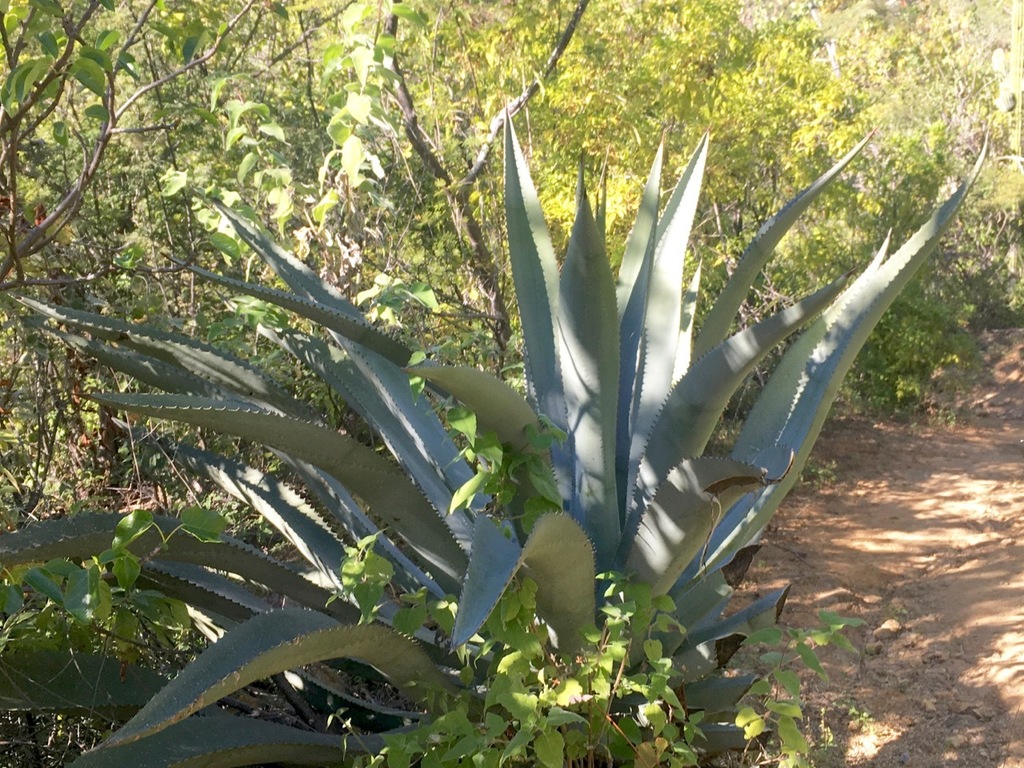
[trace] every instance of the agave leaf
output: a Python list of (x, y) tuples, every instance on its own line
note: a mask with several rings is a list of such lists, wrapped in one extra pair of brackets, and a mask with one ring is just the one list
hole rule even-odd
[[(243, 622), (256, 614), (266, 612), (272, 608), (270, 603), (256, 596), (240, 585), (237, 580), (222, 576), (198, 565), (164, 560), (149, 560), (144, 563), (137, 582), (140, 587), (156, 589), (168, 597), (178, 600), (210, 617), (218, 616), (216, 623), (222, 630), (233, 624)], [(359, 612), (353, 608), (354, 620), (358, 622)]]
[(643, 507), (643, 499), (650, 496), (664, 481), (670, 471), (683, 457), (699, 455), (705, 447), (730, 397), (763, 356), (786, 337), (810, 321), (834, 299), (845, 282), (845, 276), (792, 306), (735, 335), (695, 362), (687, 373), (672, 390), (654, 426), (647, 445), (647, 451), (640, 461), (633, 516)]
[(749, 748), (750, 744), (746, 738), (743, 729), (733, 724), (713, 723), (705, 723), (701, 722), (692, 744), (701, 750), (704, 754), (713, 755), (729, 752), (738, 752)]
[(644, 263), (649, 264), (648, 250), (655, 240), (654, 236), (656, 232), (664, 152), (664, 141), (661, 141), (655, 157), (642, 196), (634, 224), (626, 243), (616, 283), (617, 304), (619, 319), (621, 323), (629, 301), (634, 292), (634, 288), (643, 271)]
[(207, 477), (229, 494), (254, 509), (287, 540), (306, 561), (310, 563), (325, 580), (341, 587), (338, 575), (345, 553), (343, 544), (314, 510), (295, 490), (275, 477), (242, 463), (180, 443), (174, 452), (175, 459), (184, 463), (192, 473)]
[(482, 516), (477, 519), (471, 559), (462, 592), (452, 638), (453, 647), (468, 642), (488, 618), (506, 588), (521, 568), (525, 569), (537, 584), (537, 613), (551, 629), (555, 646), (569, 652), (581, 643), (580, 630), (594, 621), (595, 603), (594, 589), (595, 569), (593, 549), (587, 535), (572, 518), (559, 512), (541, 516), (522, 548), (489, 518)]
[(670, 473), (644, 512), (636, 535), (631, 543), (625, 569), (643, 583), (650, 584), (654, 595), (664, 594), (669, 590), (685, 567), (706, 545), (712, 529), (732, 499), (764, 484), (765, 472), (761, 468), (731, 460), (704, 457), (685, 461)]
[[(620, 329), (621, 356), (620, 395), (617, 454), (617, 472), (621, 497), (620, 513), (628, 536), (635, 527), (636, 519), (629, 520), (639, 461), (647, 449), (647, 441), (659, 412), (672, 389), (682, 321), (682, 286), (686, 247), (699, 196), (709, 139), (706, 133), (691, 158), (668, 203), (642, 268), (640, 277), (635, 284)], [(694, 454), (679, 454), (673, 465), (684, 457)]]
[[(776, 625), (790, 591), (788, 586), (773, 591), (763, 596), (748, 606), (725, 619), (719, 620), (711, 619), (703, 626), (694, 627), (689, 633), (681, 647), (684, 652), (689, 648), (711, 640), (718, 640), (734, 635), (748, 636), (759, 629)], [(728, 660), (719, 658), (720, 666)]]
[(758, 678), (753, 675), (742, 675), (733, 677), (711, 677), (684, 685), (684, 695), (685, 705), (688, 711), (699, 710), (707, 712), (706, 717), (713, 718), (716, 714), (727, 713), (730, 719), (735, 718), (735, 705), (743, 697)]
[[(515, 291), (519, 304), (524, 346), (524, 360), (528, 396), (538, 412), (549, 418), (556, 427), (567, 433), (567, 415), (557, 342), (558, 304), (558, 272), (557, 263), (537, 194), (530, 176), (528, 167), (515, 135), (511, 119), (505, 121), (505, 201), (510, 260)], [(555, 472), (563, 498), (570, 499), (572, 477), (569, 446), (556, 446), (551, 450)]]
[(14, 651), (8, 647), (0, 661), (0, 709), (19, 711), (45, 711), (113, 717), (123, 716), (139, 709), (168, 681), (154, 671), (135, 665), (124, 665), (114, 657), (69, 651)]
[(843, 378), (881, 316), (935, 249), (981, 170), (985, 155), (983, 151), (970, 175), (958, 189), (902, 247), (887, 260), (883, 261), (887, 249), (883, 246), (874, 262), (801, 337), (785, 355), (756, 402), (736, 443), (733, 455), (740, 457), (755, 455), (769, 445), (776, 444), (794, 450), (793, 469), (777, 486), (766, 490), (750, 501), (741, 502), (728, 512), (719, 532), (713, 537), (709, 551), (709, 562), (717, 562), (739, 548), (754, 540), (798, 478), (837, 394)]
[(679, 342), (672, 379), (673, 386), (679, 381), (689, 368), (691, 362), (692, 346), (692, 340), (702, 269), (702, 263), (698, 264), (683, 300), (682, 321), (679, 337)]
[(694, 349), (694, 355), (699, 358), (725, 339), (740, 307), (745, 299), (757, 275), (768, 261), (778, 243), (802, 214), (861, 151), (869, 140), (870, 135), (860, 142), (828, 171), (806, 188), (761, 226), (754, 238), (748, 246), (727, 283), (704, 319)]
[(93, 397), (99, 402), (157, 418), (168, 418), (230, 434), (276, 448), (319, 467), (335, 476), (368, 504), (372, 513), (382, 520), (407, 542), (413, 551), (436, 570), (435, 577), (446, 579), (453, 586), (460, 583), (467, 559), (451, 530), (404, 473), (373, 451), (351, 438), (319, 425), (249, 407), (212, 399), (154, 395), (108, 395)]
[(92, 358), (147, 385), (169, 392), (230, 399), (232, 395), (231, 391), (170, 363), (126, 349), (121, 349), (99, 342), (44, 326), (44, 330), (58, 338), (81, 354)]
[(70, 764), (68, 768), (108, 768), (112, 766), (144, 766), (148, 768), (233, 768), (258, 764), (289, 764), (315, 766), (331, 766), (341, 764), (359, 754), (377, 754), (384, 746), (383, 737), (375, 734), (347, 734), (343, 736), (306, 731), (270, 721), (224, 715), (193, 716), (140, 740), (114, 746), (103, 745), (84, 754)]
[(304, 419), (315, 418), (307, 406), (295, 399), (254, 366), (211, 345), (187, 337), (86, 312), (58, 306), (18, 296), (18, 301), (29, 308), (55, 321), (88, 331), (96, 338), (126, 346), (145, 355), (154, 357), (204, 379), (217, 387), (225, 388), (265, 407)]
[[(374, 353), (362, 351), (354, 344), (348, 352), (331, 347), (320, 340), (298, 332), (261, 329), (263, 334), (301, 361), (318, 375), (367, 421), (414, 480), (435, 509), (449, 510), (453, 491), (473, 477), (473, 472), (463, 459), (426, 399), (413, 400), (407, 373)], [(448, 526), (460, 525), (463, 540), (469, 540), (471, 524), (465, 512), (460, 510), (453, 515)]]
[(375, 551), (390, 561), (395, 568), (394, 584), (404, 590), (413, 592), (425, 586), (431, 594), (438, 598), (444, 597), (448, 592), (410, 560), (400, 549), (393, 544), (389, 537), (366, 516), (348, 491), (339, 481), (328, 473), (306, 462), (298, 461), (283, 454), (278, 455), (289, 464), (304, 484), (319, 500), (339, 528), (339, 535), (348, 535), (355, 541), (376, 534)]
[(191, 270), (205, 279), (283, 308), (309, 320), (316, 326), (328, 329), (382, 356), (397, 365), (405, 365), (413, 353), (407, 346), (374, 327), (353, 307), (347, 306), (343, 312), (336, 297), (330, 304), (277, 289), (236, 279), (191, 266)]
[(479, 427), (483, 431), (493, 431), (502, 443), (510, 444), (515, 450), (524, 451), (530, 448), (529, 435), (530, 429), (539, 432), (543, 427), (535, 412), (522, 396), (505, 382), (489, 373), (467, 366), (445, 366), (421, 365), (409, 369), (410, 373), (420, 376), (443, 389), (476, 413)]
[(334, 658), (358, 658), (384, 673), (390, 681), (415, 700), (423, 700), (433, 690), (455, 691), (454, 685), (433, 663), (416, 642), (378, 624), (352, 626), (340, 624), (319, 612), (286, 608), (255, 617), (227, 633), (221, 640), (206, 649), (196, 660), (186, 667), (125, 725), (105, 743), (110, 745), (128, 743), (170, 726), (252, 682), (295, 667)]
[(583, 188), (561, 275), (558, 308), (558, 323), (569, 442), (574, 446), (573, 491), (568, 512), (589, 534), (603, 568), (610, 564), (619, 540), (620, 525), (615, 476), (615, 444), (617, 389), (619, 369), (614, 283), (602, 242)]
[[(158, 515), (154, 520), (155, 528), (147, 531), (128, 544), (128, 550), (145, 561), (157, 556), (162, 560), (214, 568), (265, 586), (279, 594), (286, 595), (303, 604), (333, 613), (346, 620), (358, 620), (358, 613), (353, 607), (339, 601), (325, 607), (332, 594), (254, 547), (223, 535), (218, 542), (202, 542), (179, 530), (180, 521)], [(6, 566), (45, 561), (55, 558), (77, 558), (104, 551), (110, 547), (117, 524), (123, 518), (117, 514), (85, 514), (67, 518), (41, 521), (0, 537), (0, 559)]]

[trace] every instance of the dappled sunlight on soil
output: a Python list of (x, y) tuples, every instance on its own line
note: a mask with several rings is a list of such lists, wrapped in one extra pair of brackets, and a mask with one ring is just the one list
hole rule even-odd
[(865, 626), (847, 631), (860, 657), (829, 647), (821, 652), (831, 679), (826, 685), (808, 675), (806, 730), (820, 746), (814, 762), (823, 766), (1024, 768), (1024, 375), (1024, 330), (996, 338), (992, 374), (951, 426), (881, 423), (855, 418), (829, 426), (819, 441), (814, 460), (836, 478), (830, 482), (804, 486), (787, 501), (766, 534), (765, 545), (749, 576), (757, 594), (787, 583), (794, 584), (782, 621), (794, 627), (812, 627), (821, 608), (864, 620)]

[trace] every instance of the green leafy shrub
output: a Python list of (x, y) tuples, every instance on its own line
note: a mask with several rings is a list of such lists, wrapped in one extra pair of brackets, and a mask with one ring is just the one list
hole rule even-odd
[[(70, 346), (169, 394), (118, 393), (94, 396), (100, 404), (249, 439), (275, 453), (290, 481), (189, 445), (172, 446), (178, 461), (252, 507), (292, 545), (297, 562), (272, 556), (221, 533), (204, 540), (167, 534), (178, 522), (157, 517), (123, 544), (140, 566), (136, 580), (190, 604), (202, 629), (218, 640), (151, 699), (140, 692), (134, 717), (75, 765), (247, 765), (255, 761), (318, 764), (389, 752), (396, 764), (459, 764), (471, 756), (459, 741), (441, 756), (401, 729), (418, 722), (479, 741), (481, 730), (512, 755), (554, 766), (566, 757), (609, 755), (615, 762), (691, 764), (700, 755), (744, 745), (733, 707), (754, 680), (720, 673), (745, 638), (777, 621), (788, 590), (778, 590), (727, 616), (725, 611), (767, 521), (799, 475), (844, 375), (878, 319), (935, 246), (968, 189), (969, 181), (891, 257), (886, 246), (855, 281), (845, 277), (747, 328), (731, 332), (738, 311), (781, 236), (863, 147), (859, 145), (761, 228), (696, 333), (693, 324), (697, 282), (684, 286), (686, 248), (708, 149), (705, 136), (660, 214), (661, 152), (655, 161), (616, 280), (605, 252), (602, 203), (593, 210), (580, 179), (575, 222), (560, 270), (526, 165), (509, 123), (505, 149), (506, 216), (524, 346), (526, 396), (478, 368), (410, 363), (410, 350), (368, 323), (347, 300), (245, 218), (218, 204), (237, 236), (275, 270), (289, 290), (259, 286), (195, 269), (204, 278), (297, 315), (324, 336), (293, 328), (261, 329), (264, 335), (322, 378), (368, 426), (374, 445), (339, 430), (247, 361), (184, 336), (22, 297)], [(33, 525), (0, 539), (0, 557), (6, 566), (103, 551), (120, 521), (118, 515), (82, 515)], [(254, 681), (283, 673), (312, 730), (228, 715), (215, 704)], [(761, 392), (726, 458), (703, 455), (731, 396), (769, 351), (800, 330)], [(553, 678), (563, 674), (591, 687), (591, 692), (565, 695)], [(446, 427), (434, 408), (454, 401)], [(32, 706), (13, 691), (7, 706)], [(391, 691), (386, 703), (372, 692)]]

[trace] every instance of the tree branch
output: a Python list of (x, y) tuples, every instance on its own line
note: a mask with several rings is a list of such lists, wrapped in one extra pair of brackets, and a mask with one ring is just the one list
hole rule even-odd
[(484, 169), (492, 146), (503, 129), (506, 120), (519, 112), (539, 89), (542, 82), (548, 78), (558, 63), (562, 55), (568, 46), (588, 5), (590, 0), (578, 0), (576, 7), (545, 65), (543, 72), (531, 82), (521, 94), (490, 120), (488, 137), (478, 152), (467, 174), (457, 183), (461, 186), (472, 184)]

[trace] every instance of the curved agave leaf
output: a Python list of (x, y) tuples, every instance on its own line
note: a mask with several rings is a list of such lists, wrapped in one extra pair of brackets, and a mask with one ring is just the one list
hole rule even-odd
[(683, 298), (681, 327), (679, 337), (679, 344), (672, 379), (673, 386), (680, 380), (690, 367), (692, 354), (692, 339), (702, 271), (702, 263), (698, 263), (686, 293)]
[[(511, 120), (505, 120), (505, 206), (510, 258), (515, 292), (519, 303), (524, 345), (524, 360), (528, 395), (538, 412), (549, 418), (556, 427), (568, 433), (566, 407), (557, 342), (558, 304), (558, 266), (537, 194), (529, 173), (529, 169), (515, 135)], [(565, 446), (556, 446), (551, 450), (555, 472), (564, 499), (570, 498), (572, 477), (570, 453)]]
[(476, 413), (479, 427), (484, 431), (493, 431), (502, 443), (510, 444), (515, 450), (524, 451), (530, 448), (529, 433), (531, 429), (538, 432), (542, 429), (542, 424), (533, 409), (522, 396), (504, 381), (487, 372), (467, 366), (451, 366), (419, 365), (407, 370), (440, 387)]
[(18, 711), (45, 711), (113, 717), (120, 717), (140, 709), (167, 682), (166, 678), (151, 670), (135, 665), (124, 665), (116, 658), (101, 655), (68, 651), (14, 651), (7, 649), (0, 660), (0, 709)]
[(230, 495), (245, 503), (257, 512), (287, 540), (305, 560), (315, 568), (322, 578), (340, 589), (339, 572), (345, 556), (344, 545), (310, 505), (292, 488), (278, 479), (246, 464), (183, 444), (177, 444), (174, 451), (175, 459), (183, 463), (194, 474), (207, 477)]
[(755, 539), (799, 476), (845, 376), (879, 319), (934, 250), (979, 174), (986, 154), (983, 150), (972, 172), (960, 187), (896, 253), (883, 262), (885, 246), (872, 264), (803, 335), (785, 355), (756, 402), (738, 439), (733, 454), (738, 457), (751, 456), (772, 443), (793, 449), (795, 456), (790, 476), (750, 501), (738, 504), (728, 512), (719, 532), (712, 539), (708, 561), (716, 562)]
[[(346, 620), (358, 621), (359, 611), (343, 602), (336, 601), (327, 606), (332, 594), (254, 547), (222, 535), (219, 542), (202, 542), (179, 530), (180, 521), (166, 517), (154, 517), (155, 529), (148, 530), (127, 545), (128, 550), (148, 563), (154, 556), (161, 560), (207, 567), (234, 574), (257, 584), (262, 584), (278, 594), (286, 595), (303, 604), (333, 613)], [(56, 558), (72, 558), (90, 555), (110, 548), (118, 522), (123, 518), (117, 514), (86, 514), (67, 518), (41, 521), (0, 537), (0, 561), (7, 565), (41, 562)], [(245, 602), (237, 595), (232, 595), (235, 602)]]
[(572, 518), (562, 513), (552, 513), (539, 518), (522, 548), (489, 518), (482, 516), (477, 519), (471, 559), (461, 596), (452, 639), (453, 647), (469, 641), (489, 617), (504, 591), (521, 568), (525, 569), (537, 584), (537, 613), (550, 627), (556, 647), (570, 651), (581, 643), (579, 631), (595, 620), (595, 566), (592, 546), (586, 534)]
[(208, 280), (285, 309), (309, 320), (316, 326), (328, 329), (384, 357), (396, 365), (405, 365), (413, 353), (407, 346), (371, 325), (353, 306), (344, 311), (340, 310), (336, 298), (330, 304), (277, 289), (232, 278), (190, 265), (190, 270)]
[[(661, 189), (661, 179), (665, 147), (663, 140), (659, 146), (643, 191), (636, 218), (627, 240), (616, 282), (616, 296), (619, 319), (621, 324), (638, 280), (646, 285), (646, 277), (641, 278), (645, 264), (649, 265), (652, 257), (648, 254), (655, 242)], [(638, 340), (640, 323), (635, 323), (636, 337), (633, 341), (635, 346)], [(642, 306), (643, 302), (635, 302)]]
[(706, 546), (713, 527), (732, 501), (753, 489), (765, 485), (765, 470), (755, 466), (730, 460), (704, 457), (685, 461), (670, 473), (644, 512), (625, 561), (626, 571), (633, 574), (642, 583), (650, 584), (654, 595), (664, 594), (671, 588), (682, 571)]
[(141, 325), (132, 324), (91, 313), (58, 306), (22, 297), (16, 297), (19, 302), (38, 313), (58, 322), (88, 331), (97, 338), (122, 345), (180, 368), (265, 407), (308, 420), (316, 418), (311, 411), (251, 364), (204, 342)]
[(169, 392), (230, 399), (232, 392), (186, 370), (156, 358), (126, 349), (122, 349), (44, 326), (43, 329), (80, 353), (150, 386)]
[(704, 320), (694, 348), (694, 355), (699, 358), (725, 339), (736, 315), (758, 274), (768, 261), (779, 241), (792, 227), (799, 217), (862, 150), (870, 139), (870, 135), (860, 142), (828, 171), (806, 188), (763, 224), (745, 251), (733, 273)]
[(404, 590), (414, 592), (425, 586), (431, 594), (440, 599), (448, 593), (436, 581), (425, 573), (389, 539), (387, 535), (368, 518), (348, 491), (339, 481), (326, 472), (306, 462), (298, 461), (284, 454), (277, 454), (289, 465), (306, 486), (319, 500), (339, 528), (339, 535), (350, 535), (355, 542), (369, 535), (376, 535), (375, 551), (389, 560), (395, 568), (394, 583)]
[[(474, 475), (463, 458), (424, 397), (414, 401), (406, 372), (371, 352), (360, 351), (355, 345), (347, 352), (332, 347), (320, 340), (298, 332), (261, 329), (261, 333), (290, 353), (312, 370), (343, 398), (381, 437), (393, 455), (411, 476), (435, 509), (449, 510), (453, 492)], [(464, 511), (458, 510), (448, 525), (462, 524), (463, 540), (469, 539), (471, 523)]]
[(733, 724), (715, 723), (706, 723), (702, 722), (694, 739), (693, 746), (701, 750), (703, 754), (714, 755), (729, 752), (738, 752), (750, 748), (750, 742), (745, 736), (743, 729)]
[(620, 524), (615, 475), (615, 443), (617, 392), (619, 369), (614, 283), (601, 238), (581, 184), (579, 205), (560, 279), (558, 309), (558, 328), (569, 441), (574, 452), (572, 492), (568, 512), (590, 534), (602, 571), (610, 564), (619, 540)]
[(714, 721), (715, 718), (724, 716), (731, 720), (735, 718), (735, 706), (746, 693), (758, 678), (754, 675), (742, 675), (733, 677), (711, 677), (689, 683), (684, 686), (684, 704), (688, 711), (699, 710), (706, 712), (706, 720)]
[[(735, 635), (746, 637), (759, 629), (774, 626), (778, 621), (789, 593), (790, 586), (771, 591), (748, 606), (725, 619), (720, 620), (716, 617), (709, 617), (704, 625), (692, 628), (681, 647), (681, 653), (685, 653), (690, 649), (709, 641), (716, 641)], [(719, 656), (720, 667), (729, 659), (723, 659)]]
[[(245, 589), (237, 580), (233, 580), (198, 565), (166, 560), (150, 560), (144, 563), (137, 582), (138, 586), (149, 589), (156, 589), (168, 597), (179, 600), (208, 617), (223, 631), (233, 624), (242, 622), (257, 614), (271, 610), (271, 604)], [(358, 621), (358, 611), (352, 610), (356, 614), (353, 620)]]
[(335, 476), (368, 504), (373, 514), (386, 523), (409, 544), (410, 548), (453, 587), (460, 583), (467, 561), (466, 555), (450, 528), (403, 472), (375, 452), (351, 438), (319, 425), (249, 407), (212, 399), (154, 395), (112, 395), (94, 396), (96, 401), (145, 415), (171, 419), (209, 428), (280, 449), (290, 455), (319, 467)]
[(197, 659), (185, 668), (124, 726), (104, 743), (110, 746), (132, 742), (172, 725), (252, 682), (295, 667), (334, 658), (354, 658), (367, 663), (384, 673), (390, 681), (414, 700), (421, 701), (434, 690), (455, 691), (454, 685), (435, 665), (416, 642), (378, 624), (353, 626), (340, 624), (319, 612), (286, 608), (255, 617), (227, 633), (221, 640), (207, 648)]
[(621, 497), (620, 510), (626, 532), (631, 530), (628, 522), (635, 484), (637, 463), (645, 451), (652, 426), (672, 388), (680, 339), (682, 315), (682, 286), (686, 247), (700, 192), (708, 146), (706, 133), (689, 161), (652, 236), (620, 326), (620, 396), (616, 456), (616, 470)]
[[(810, 321), (832, 301), (841, 289), (846, 280), (845, 276), (793, 305), (735, 335), (695, 362), (687, 373), (671, 391), (655, 423), (642, 458), (636, 457), (638, 475), (631, 518), (635, 520), (643, 505), (643, 499), (650, 497), (666, 478), (669, 472), (683, 457), (699, 455), (705, 447), (730, 397), (762, 357), (786, 337)], [(635, 523), (626, 529), (627, 535), (635, 528)]]
[(191, 716), (141, 740), (113, 746), (102, 746), (86, 753), (70, 764), (68, 768), (109, 768), (113, 766), (143, 766), (147, 768), (231, 768), (261, 764), (278, 764), (317, 766), (335, 766), (361, 754), (375, 755), (385, 746), (381, 735), (334, 735), (311, 732), (268, 721), (227, 715)]

